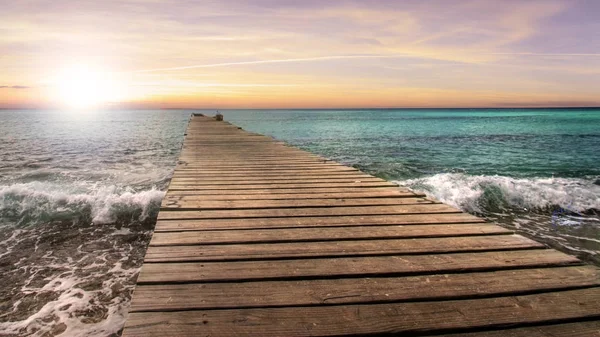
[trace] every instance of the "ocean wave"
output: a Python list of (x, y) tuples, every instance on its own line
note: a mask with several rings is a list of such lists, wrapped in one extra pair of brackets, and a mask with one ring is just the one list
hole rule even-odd
[(7, 252), (0, 255), (0, 283), (5, 285), (0, 303), (0, 335), (41, 337), (57, 335), (99, 337), (116, 336), (123, 326), (136, 280), (151, 233), (142, 223), (132, 223), (127, 227), (118, 229), (114, 226), (81, 226), (70, 221), (48, 223), (43, 226), (31, 226), (21, 229), (0, 227), (0, 251)]
[(401, 185), (426, 194), (431, 197), (471, 213), (485, 214), (512, 211), (518, 211), (547, 213), (554, 211), (559, 208), (568, 211), (578, 213), (584, 213), (600, 209), (600, 186), (594, 184), (594, 180), (575, 178), (517, 178), (501, 176), (471, 175), (460, 173), (444, 173), (431, 176), (395, 182)]
[(121, 187), (113, 185), (107, 186), (96, 184), (79, 183), (63, 184), (36, 181), (32, 182), (0, 186), (0, 218), (5, 222), (25, 226), (51, 221), (86, 218), (95, 224), (105, 224), (112, 223), (123, 217), (127, 217), (142, 221), (152, 214), (157, 212), (165, 192), (153, 188), (137, 192), (129, 187)]

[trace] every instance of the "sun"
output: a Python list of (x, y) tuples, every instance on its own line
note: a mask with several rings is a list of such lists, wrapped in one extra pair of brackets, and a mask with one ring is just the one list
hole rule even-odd
[(111, 75), (108, 71), (93, 67), (84, 65), (77, 65), (64, 68), (54, 78), (55, 98), (63, 105), (72, 108), (89, 108), (98, 107), (118, 100), (120, 85)]

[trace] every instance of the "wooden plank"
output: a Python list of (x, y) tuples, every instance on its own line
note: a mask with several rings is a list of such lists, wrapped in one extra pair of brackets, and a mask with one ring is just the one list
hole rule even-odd
[(233, 178), (254, 177), (263, 177), (282, 176), (284, 177), (294, 175), (310, 177), (313, 176), (330, 176), (349, 175), (356, 174), (358, 171), (352, 168), (346, 168), (342, 169), (336, 168), (334, 169), (314, 169), (308, 170), (296, 169), (268, 170), (252, 169), (244, 171), (234, 171), (214, 169), (176, 169), (173, 174), (173, 177), (196, 177), (200, 178), (209, 177), (221, 177), (225, 178), (229, 177)]
[(524, 249), (543, 248), (544, 245), (519, 235), (492, 235), (488, 236), (476, 236), (377, 240), (328, 241), (271, 243), (207, 245), (199, 246), (191, 245), (169, 246), (148, 246), (144, 262), (214, 261), (239, 260), (302, 258), (345, 256), (360, 256), (423, 254), (431, 254), (450, 253), (467, 251), (471, 252), (515, 249)]
[(220, 174), (236, 174), (259, 173), (264, 172), (264, 173), (291, 174), (298, 172), (354, 172), (359, 172), (357, 169), (345, 166), (323, 165), (324, 166), (310, 167), (304, 167), (292, 166), (280, 167), (274, 166), (264, 167), (242, 168), (235, 169), (229, 168), (225, 170), (221, 168), (193, 167), (177, 166), (174, 172), (179, 173)]
[(324, 172), (314, 171), (292, 171), (288, 173), (282, 173), (277, 171), (271, 172), (250, 172), (246, 173), (232, 172), (210, 173), (183, 171), (175, 171), (172, 178), (183, 178), (206, 179), (213, 179), (217, 177), (221, 180), (231, 179), (232, 180), (236, 180), (270, 178), (288, 178), (293, 174), (294, 177), (354, 177), (359, 178), (369, 176), (358, 171), (328, 171)]
[(236, 159), (224, 160), (224, 156), (217, 158), (209, 158), (198, 156), (181, 156), (179, 160), (181, 164), (186, 164), (189, 166), (222, 166), (224, 167), (252, 165), (290, 165), (294, 164), (312, 166), (325, 164), (338, 165), (342, 165), (333, 161), (322, 158), (313, 158), (294, 155), (292, 156), (268, 157), (258, 158), (254, 156), (236, 156)]
[(355, 175), (321, 175), (301, 176), (299, 177), (294, 175), (282, 176), (265, 176), (259, 177), (255, 176), (241, 177), (237, 176), (231, 177), (211, 176), (189, 176), (185, 177), (175, 176), (171, 179), (171, 183), (185, 184), (190, 183), (205, 183), (209, 184), (215, 182), (227, 182), (239, 184), (244, 183), (255, 183), (266, 182), (270, 183), (283, 181), (284, 182), (297, 182), (301, 181), (314, 182), (332, 181), (330, 182), (347, 181), (351, 182), (360, 181), (384, 181), (383, 179), (365, 175)]
[(229, 172), (233, 172), (258, 171), (262, 170), (269, 171), (296, 170), (307, 170), (330, 169), (347, 170), (347, 167), (338, 164), (320, 163), (284, 164), (253, 163), (234, 165), (207, 164), (182, 163), (176, 166), (175, 170), (179, 171), (184, 170), (208, 171)]
[(182, 156), (179, 160), (190, 166), (217, 166), (224, 167), (258, 165), (301, 165), (319, 165), (329, 163), (335, 163), (325, 159), (314, 158), (296, 157), (272, 158), (255, 159), (253, 158), (238, 158), (234, 160), (210, 159), (199, 157), (190, 157)]
[(209, 149), (201, 145), (195, 146), (191, 146), (184, 144), (182, 153), (186, 153), (195, 158), (213, 158), (222, 160), (225, 156), (239, 158), (280, 158), (289, 156), (296, 157), (324, 159), (328, 159), (319, 155), (309, 153), (299, 150), (292, 150), (292, 149), (277, 145), (260, 147), (256, 146), (240, 147), (232, 149), (233, 148), (223, 148), (216, 151), (214, 147)]
[(149, 245), (156, 246), (217, 244), (285, 242), (326, 241), (361, 239), (423, 238), (428, 237), (464, 236), (471, 235), (510, 234), (514, 232), (499, 226), (485, 223), (474, 223), (468, 224), (422, 225), (400, 226), (362, 226), (340, 227), (308, 228), (292, 228), (260, 230), (261, 229), (245, 230), (190, 231), (174, 232), (155, 232)]
[(230, 189), (237, 190), (260, 189), (299, 189), (297, 190), (316, 188), (345, 188), (368, 187), (397, 187), (397, 185), (393, 183), (374, 181), (376, 182), (361, 182), (355, 183), (348, 182), (326, 183), (328, 182), (320, 183), (282, 183), (265, 185), (267, 184), (230, 185), (202, 185), (170, 186), (169, 189), (174, 191), (181, 190), (196, 190), (200, 189), (205, 190), (225, 190)]
[(286, 218), (265, 218), (243, 219), (229, 219), (189, 220), (178, 220), (158, 221), (154, 231), (176, 231), (199, 230), (240, 229), (264, 229), (300, 227), (310, 228), (321, 227), (351, 226), (356, 225), (364, 226), (395, 225), (438, 224), (461, 223), (482, 223), (485, 221), (469, 214), (461, 213), (443, 213), (439, 214), (408, 214), (404, 215), (338, 216), (312, 217)]
[[(187, 144), (184, 144), (181, 153), (194, 157), (203, 158), (214, 158), (222, 161), (224, 158), (223, 154), (227, 154), (235, 159), (242, 157), (249, 158), (267, 157), (276, 158), (281, 158), (287, 156), (291, 156), (316, 159), (314, 158), (327, 159), (319, 155), (291, 149), (279, 145), (259, 146), (254, 145), (252, 146), (244, 146), (235, 148), (225, 147), (219, 149), (214, 147), (210, 150), (202, 145), (197, 145), (191, 146)], [(218, 149), (220, 151), (213, 151)]]
[(198, 164), (194, 163), (180, 162), (175, 169), (182, 168), (198, 170), (203, 169), (209, 169), (227, 171), (241, 171), (249, 169), (268, 169), (273, 170), (284, 169), (288, 169), (292, 168), (297, 169), (302, 168), (306, 170), (325, 168), (344, 168), (342, 165), (329, 162), (304, 163), (300, 164), (288, 163), (271, 164), (267, 163), (251, 163), (235, 165), (208, 164), (206, 163)]
[[(296, 154), (311, 157), (320, 157), (320, 155), (303, 151), (303, 150), (293, 148), (277, 142), (273, 142), (270, 144), (263, 144), (261, 145), (255, 144), (231, 146), (225, 141), (223, 146), (219, 148), (215, 146), (209, 147), (205, 147), (205, 145), (200, 143), (192, 143), (184, 142), (184, 143), (182, 148), (190, 151), (194, 151), (193, 154), (203, 156), (209, 156), (216, 157), (220, 154), (237, 155), (244, 156), (250, 154), (255, 154), (258, 156), (265, 155), (276, 156), (280, 154)], [(220, 151), (213, 151), (216, 149)]]
[[(252, 153), (265, 154), (260, 150), (279, 150), (283, 153), (296, 153), (308, 156), (315, 156), (319, 155), (304, 151), (297, 148), (291, 147), (284, 143), (275, 140), (271, 140), (271, 143), (259, 144), (250, 144), (246, 145), (230, 146), (227, 140), (232, 136), (226, 136), (221, 147), (214, 147), (221, 149), (227, 153), (234, 153), (242, 155), (248, 153), (240, 150), (247, 149)], [(182, 148), (198, 150), (196, 153), (203, 155), (210, 155), (214, 156), (219, 154), (213, 151), (210, 151), (210, 148), (206, 148), (203, 141), (199, 139), (188, 141), (187, 136)], [(217, 136), (209, 136), (212, 138)], [(267, 154), (275, 154), (274, 152)], [(250, 136), (245, 138), (251, 138)]]
[[(296, 194), (292, 193), (287, 194), (283, 193), (253, 194), (215, 194), (205, 195), (183, 194), (174, 194), (175, 192), (166, 195), (163, 201), (163, 206), (173, 200), (184, 202), (194, 202), (200, 204), (206, 201), (231, 200), (292, 200), (315, 199), (333, 199), (372, 198), (399, 197), (425, 197), (425, 194), (416, 194), (412, 192), (390, 191), (377, 191), (371, 192), (367, 191), (351, 192), (325, 193), (300, 193)], [(183, 193), (188, 191), (179, 191)]]
[[(185, 144), (192, 145), (201, 146), (207, 149), (213, 148), (217, 150), (224, 149), (228, 144), (232, 148), (237, 149), (252, 146), (256, 146), (257, 149), (275, 145), (283, 146), (287, 145), (284, 142), (275, 140), (268, 141), (250, 142), (251, 141), (246, 142), (241, 140), (230, 140), (232, 141), (225, 140), (221, 141), (217, 140), (215, 141), (211, 141), (199, 139), (190, 139), (189, 142), (186, 138)], [(225, 141), (226, 145), (223, 144)]]
[(294, 194), (292, 193), (305, 194), (332, 193), (358, 193), (391, 192), (412, 193), (406, 188), (395, 186), (386, 186), (382, 187), (372, 186), (367, 187), (363, 186), (357, 187), (339, 187), (309, 188), (300, 190), (296, 189), (254, 189), (232, 190), (227, 189), (215, 190), (168, 190), (166, 196), (177, 196), (192, 195), (196, 196), (203, 195), (217, 195), (224, 196), (233, 194), (238, 195), (259, 194), (263, 195), (284, 194)]
[(289, 260), (247, 261), (166, 263), (144, 263), (138, 278), (138, 284), (208, 282), (322, 278), (393, 276), (421, 274), (448, 273), (468, 272), (567, 265), (581, 263), (577, 258), (549, 249), (534, 250), (502, 251), (489, 252), (424, 255), (350, 257), (340, 258), (324, 258)]
[(179, 336), (196, 336), (200, 333), (215, 336), (249, 335), (272, 336), (334, 336), (381, 333), (409, 334), (443, 332), (462, 330), (513, 326), (519, 324), (527, 325), (586, 318), (591, 319), (600, 318), (600, 288), (586, 289), (517, 296), (435, 302), (398, 303), (388, 304), (354, 305), (251, 309), (236, 309), (151, 313), (131, 313), (127, 322), (124, 336), (163, 336), (165, 331), (174, 331)]
[(262, 165), (266, 164), (287, 165), (292, 164), (313, 165), (317, 165), (325, 163), (335, 163), (333, 161), (321, 158), (314, 158), (295, 155), (289, 155), (287, 156), (258, 158), (254, 156), (236, 156), (236, 159), (224, 160), (222, 156), (218, 158), (210, 158), (199, 156), (181, 156), (178, 161), (191, 165), (202, 166), (209, 165), (216, 166), (214, 165), (226, 166), (249, 165)]
[(490, 331), (481, 331), (469, 333), (445, 334), (442, 336), (447, 337), (600, 337), (600, 320), (596, 320), (592, 321), (581, 321), (573, 323), (555, 324), (536, 326), (523, 327), (510, 329), (505, 329)]
[[(202, 145), (196, 146), (183, 145), (181, 153), (185, 157), (187, 156), (195, 158), (208, 159), (214, 159), (224, 161), (224, 155), (226, 155), (234, 160), (238, 160), (241, 158), (247, 159), (266, 158), (275, 159), (289, 157), (312, 159), (327, 159), (327, 158), (314, 154), (296, 150), (296, 151), (278, 145), (264, 146), (260, 147), (256, 146), (237, 147), (236, 149), (230, 149), (228, 146), (221, 149), (213, 148), (209, 151)], [(207, 150), (203, 152), (202, 149)]]
[[(307, 166), (326, 167), (342, 167), (345, 166), (329, 159), (317, 157), (315, 158), (311, 158), (305, 162), (297, 162), (297, 160), (291, 160), (288, 162), (285, 157), (277, 158), (273, 157), (257, 158), (251, 155), (243, 156), (235, 155), (236, 159), (232, 159), (224, 164), (224, 166), (235, 166), (226, 164), (234, 163), (242, 165), (245, 164), (259, 165), (270, 164), (278, 166), (292, 166), (295, 164)], [(200, 167), (212, 163), (216, 163), (220, 161), (225, 161), (222, 159), (233, 157), (234, 155), (223, 154), (220, 158), (192, 157), (186, 159), (180, 158), (177, 164)]]
[(192, 127), (188, 130), (186, 139), (187, 143), (192, 143), (197, 142), (201, 143), (206, 142), (213, 142), (220, 143), (219, 146), (225, 146), (229, 141), (246, 140), (264, 140), (272, 142), (277, 142), (276, 140), (269, 136), (237, 130), (233, 127), (216, 130), (199, 129)]
[(344, 177), (340, 178), (303, 178), (297, 179), (295, 178), (271, 180), (273, 179), (251, 180), (240, 180), (236, 181), (228, 180), (221, 180), (217, 178), (210, 180), (189, 180), (183, 181), (179, 179), (172, 179), (170, 185), (174, 187), (186, 187), (205, 186), (228, 185), (242, 186), (249, 185), (285, 185), (292, 184), (296, 185), (315, 184), (324, 184), (328, 183), (335, 184), (347, 183), (351, 184), (370, 183), (379, 183), (388, 184), (385, 180), (373, 177), (367, 178), (347, 178)]
[(225, 140), (228, 144), (235, 144), (239, 143), (243, 144), (262, 143), (272, 143), (274, 139), (270, 139), (254, 138), (256, 139), (245, 137), (246, 138), (230, 139), (229, 139), (225, 137), (221, 139), (216, 138), (206, 139), (197, 139), (199, 143), (204, 144), (208, 144), (212, 143), (217, 145), (222, 146), (222, 144)]
[[(221, 153), (236, 155), (245, 155), (249, 154), (266, 155), (276, 155), (280, 153), (287, 154), (287, 153), (296, 154), (300, 154), (308, 156), (321, 156), (319, 155), (288, 146), (284, 143), (274, 141), (269, 144), (255, 144), (232, 146), (225, 141), (224, 146), (218, 147), (217, 146), (207, 147), (200, 141), (186, 142), (183, 143), (183, 147), (191, 150), (193, 149), (197, 155), (216, 156)], [(218, 149), (220, 152), (213, 151), (213, 149)]]
[(226, 151), (225, 149), (217, 151), (211, 151), (212, 154), (198, 152), (197, 148), (192, 149), (184, 149), (180, 158), (181, 162), (187, 159), (206, 161), (225, 161), (224, 158), (230, 158), (235, 161), (242, 161), (253, 160), (258, 161), (262, 160), (277, 161), (281, 162), (288, 159), (300, 159), (323, 162), (321, 161), (336, 162), (332, 160), (321, 156), (297, 152), (287, 151), (280, 148), (266, 148), (258, 150), (251, 148), (244, 148), (236, 152)]
[(198, 283), (186, 284), (142, 285), (137, 287), (130, 312), (147, 311), (164, 311), (221, 308), (238, 308), (315, 305), (351, 304), (375, 302), (379, 303), (404, 301), (445, 300), (450, 299), (516, 295), (531, 292), (554, 291), (596, 286), (600, 286), (600, 269), (589, 266), (573, 266), (575, 267), (509, 270), (490, 272), (455, 274), (440, 274), (400, 277), (364, 278), (359, 279), (351, 278), (316, 280), (252, 282), (236, 283)]
[(368, 206), (324, 208), (289, 208), (238, 210), (212, 210), (190, 211), (176, 211), (160, 212), (158, 216), (158, 220), (196, 219), (243, 218), (267, 218), (300, 217), (335, 216), (356, 215), (377, 215), (431, 213), (455, 213), (460, 211), (444, 204), (415, 204), (411, 205)]
[(357, 198), (345, 199), (317, 199), (295, 200), (241, 200), (206, 200), (202, 201), (196, 200), (187, 201), (183, 200), (165, 200), (163, 203), (163, 210), (173, 209), (178, 210), (224, 210), (247, 209), (286, 208), (326, 207), (353, 206), (371, 206), (428, 204), (433, 202), (423, 198), (411, 197), (379, 198), (369, 198), (361, 199)]

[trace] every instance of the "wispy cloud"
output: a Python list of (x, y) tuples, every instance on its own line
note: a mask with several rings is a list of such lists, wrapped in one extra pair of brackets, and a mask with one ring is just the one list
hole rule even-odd
[(174, 88), (185, 87), (208, 88), (213, 87), (225, 87), (223, 88), (232, 87), (248, 88), (259, 87), (293, 87), (298, 86), (298, 84), (288, 83), (283, 84), (253, 83), (206, 83), (184, 82), (135, 82), (131, 84), (135, 86), (160, 87), (170, 87)]
[(4, 86), (0, 86), (0, 89), (28, 89), (31, 87), (27, 86), (19, 85), (14, 85), (10, 86), (2, 85)]
[(281, 63), (311, 62), (318, 61), (323, 61), (347, 59), (362, 59), (385, 58), (401, 58), (414, 57), (413, 55), (405, 54), (393, 54), (387, 55), (370, 54), (366, 55), (336, 55), (315, 57), (301, 58), (277, 59), (252, 61), (230, 62), (206, 64), (202, 64), (183, 66), (175, 67), (159, 68), (135, 71), (135, 73), (143, 73), (165, 71), (184, 70), (188, 69), (205, 68), (225, 67), (229, 66), (248, 65), (270, 64)]
[(600, 53), (547, 53), (525, 52), (496, 52), (494, 53), (488, 53), (491, 55), (497, 55), (520, 56), (534, 56), (563, 57), (600, 57)]
[[(336, 55), (301, 58), (275, 59), (265, 60), (247, 61), (214, 63), (190, 65), (160, 68), (148, 69), (135, 71), (132, 73), (145, 73), (182, 70), (204, 68), (210, 68), (234, 66), (253, 65), (287, 63), (315, 62), (348, 59), (379, 59), (402, 58), (418, 58), (427, 59), (423, 56), (417, 56), (413, 54), (366, 54), (362, 55)], [(486, 55), (513, 56), (568, 57), (600, 57), (600, 53), (545, 53), (515, 52), (476, 52), (473, 54)], [(454, 65), (462, 63), (456, 61), (451, 64)]]

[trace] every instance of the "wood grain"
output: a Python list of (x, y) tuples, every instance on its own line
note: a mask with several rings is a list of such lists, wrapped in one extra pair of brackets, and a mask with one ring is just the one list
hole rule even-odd
[[(589, 266), (576, 266), (574, 267), (522, 269), (475, 273), (449, 274), (436, 274), (416, 276), (369, 278), (351, 278), (316, 280), (284, 281), (266, 281), (235, 283), (202, 283), (155, 285), (143, 285), (136, 288), (136, 296), (130, 311), (163, 311), (220, 308), (325, 305), (378, 302), (421, 301), (446, 300), (456, 298), (469, 298), (527, 293), (528, 292), (553, 291), (600, 285), (600, 269)], [(481, 285), (474, 288), (473, 284)]]
[(467, 223), (465, 224), (423, 225), (357, 226), (308, 228), (255, 229), (245, 230), (213, 230), (166, 232), (159, 231), (155, 232), (150, 243), (151, 246), (185, 245), (240, 243), (296, 242), (372, 239), (413, 238), (434, 237), (500, 234), (511, 234), (512, 231), (493, 224)]
[(214, 230), (223, 229), (260, 229), (283, 228), (296, 228), (333, 227), (358, 225), (362, 226), (395, 225), (434, 224), (461, 223), (465, 222), (472, 223), (480, 223), (485, 221), (481, 219), (468, 214), (460, 213), (440, 213), (436, 214), (403, 214), (405, 215), (342, 216), (306, 217), (290, 218), (265, 218), (243, 219), (210, 219), (204, 220), (200, 219), (190, 220), (162, 220), (157, 222), (155, 229), (157, 231)]
[(581, 263), (577, 258), (552, 250), (535, 250), (509, 251), (421, 255), (352, 257), (262, 261), (155, 263), (144, 263), (138, 279), (138, 284), (155, 283), (180, 283), (288, 279), (357, 277), (362, 276), (366, 277), (413, 274), (454, 273), (472, 271), (481, 271), (566, 265)]
[(178, 312), (147, 312), (130, 314), (126, 327), (126, 335), (164, 336), (163, 331), (176, 331), (178, 336), (197, 336), (199, 332), (213, 336), (251, 335), (270, 336), (343, 336), (354, 334), (392, 333), (397, 334), (433, 333), (439, 331), (510, 326), (517, 324), (539, 324), (584, 318), (589, 319), (600, 319), (600, 287), (581, 290), (492, 298), (431, 302), (355, 305), (247, 309), (201, 310)]

